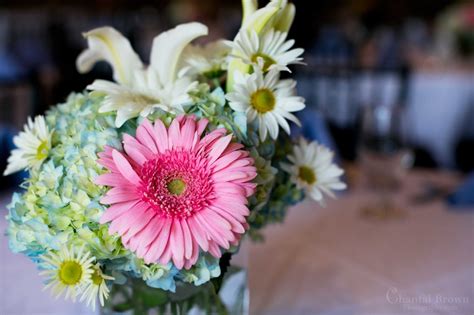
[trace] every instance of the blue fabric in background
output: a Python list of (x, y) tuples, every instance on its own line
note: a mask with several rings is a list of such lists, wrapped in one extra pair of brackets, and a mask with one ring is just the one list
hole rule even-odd
[(292, 135), (299, 136), (303, 136), (309, 140), (313, 141), (315, 140), (321, 144), (322, 144), (334, 151), (336, 151), (336, 147), (333, 140), (331, 135), (328, 129), (325, 121), (321, 115), (317, 110), (307, 108), (299, 113), (297, 117), (301, 120), (302, 127), (297, 129), (292, 130)]
[(447, 200), (448, 204), (456, 208), (468, 208), (474, 211), (474, 172), (469, 175), (465, 181), (454, 193), (449, 196)]

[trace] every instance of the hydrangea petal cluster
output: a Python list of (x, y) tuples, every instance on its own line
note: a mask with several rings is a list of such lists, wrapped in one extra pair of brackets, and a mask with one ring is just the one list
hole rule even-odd
[(208, 252), (217, 258), (221, 256), (220, 248), (229, 249), (230, 245), (236, 244), (247, 227), (246, 218), (249, 213), (246, 199), (254, 193), (255, 184), (251, 182), (256, 175), (256, 171), (249, 153), (242, 149), (243, 145), (232, 142), (232, 135), (226, 135), (226, 129), (217, 129), (207, 134), (203, 134), (209, 122), (205, 119), (198, 120), (193, 116), (180, 116), (172, 121), (168, 129), (161, 120), (156, 120), (153, 126), (146, 118), (137, 129), (135, 137), (124, 135), (124, 153), (108, 147), (100, 156), (100, 163), (111, 172), (97, 177), (96, 183), (113, 187), (100, 202), (111, 205), (101, 218), (101, 223), (111, 222), (109, 232), (121, 235), (124, 246), (149, 263), (156, 262), (166, 264), (172, 260), (176, 267), (188, 269), (197, 262), (200, 250)]

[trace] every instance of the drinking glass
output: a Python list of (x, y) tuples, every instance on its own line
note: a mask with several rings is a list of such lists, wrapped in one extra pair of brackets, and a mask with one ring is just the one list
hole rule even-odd
[(376, 201), (363, 207), (362, 214), (371, 217), (382, 218), (399, 217), (404, 215), (404, 211), (397, 202), (396, 195), (402, 182), (406, 170), (412, 165), (413, 159), (412, 154), (405, 144), (403, 117), (404, 115), (403, 107), (398, 105), (370, 105), (363, 108), (360, 139), (359, 144), (359, 159), (361, 170), (366, 182), (367, 187), (376, 194)]

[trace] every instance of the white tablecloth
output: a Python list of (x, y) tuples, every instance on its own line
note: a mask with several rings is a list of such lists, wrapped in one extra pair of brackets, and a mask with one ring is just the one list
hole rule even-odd
[[(322, 208), (312, 202), (306, 202), (290, 210), (285, 224), (271, 226), (265, 229), (265, 243), (251, 245), (249, 249), (250, 308), (251, 315), (315, 315), (354, 315), (358, 314), (397, 315), (424, 314), (474, 315), (474, 247), (473, 243), (474, 211), (458, 212), (448, 211), (442, 202), (407, 207), (406, 218), (381, 221), (370, 220), (359, 215), (359, 208), (375, 196), (369, 192), (357, 189)], [(41, 280), (33, 264), (25, 257), (13, 254), (8, 250), (7, 239), (2, 236), (0, 243), (0, 315), (41, 315), (94, 314), (84, 306), (51, 298), (48, 292), (42, 291)], [(419, 173), (409, 177), (403, 189), (407, 192), (396, 199), (406, 204), (423, 182), (428, 181), (454, 183), (450, 175), (444, 176)], [(2, 213), (0, 221), (0, 231), (5, 231), (6, 223)]]
[(413, 206), (407, 204), (424, 182), (433, 181), (447, 185), (457, 181), (450, 177), (419, 173), (409, 177), (405, 184), (403, 196), (397, 196), (398, 203), (405, 204), (407, 215), (402, 219), (375, 220), (360, 216), (360, 208), (375, 197), (371, 192), (357, 190), (347, 194), (336, 201), (330, 202), (327, 208), (322, 208), (313, 202), (306, 202), (290, 210), (285, 224), (268, 227), (265, 232), (266, 242), (260, 245), (252, 245), (250, 253), (250, 270), (251, 314), (266, 315), (294, 314), (303, 315), (354, 315), (359, 314), (395, 315), (424, 314), (474, 315), (474, 211), (458, 212), (449, 211), (441, 201), (423, 205)]

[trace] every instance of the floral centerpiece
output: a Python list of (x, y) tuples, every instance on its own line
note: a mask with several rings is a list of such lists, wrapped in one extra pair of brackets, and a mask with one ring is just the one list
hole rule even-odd
[(89, 47), (76, 59), (79, 72), (88, 72), (97, 61), (106, 61), (112, 66), (114, 82), (96, 79), (83, 93), (69, 95), (65, 103), (54, 106), (45, 115), (29, 119), (24, 131), (13, 139), (17, 147), (11, 154), (5, 175), (25, 169), (30, 173), (22, 185), (23, 190), (13, 195), (8, 214), (10, 247), (14, 252), (26, 254), (38, 266), (48, 288), (56, 295), (85, 302), (94, 308), (98, 298), (105, 311), (133, 311), (138, 315), (153, 309), (181, 314), (188, 309), (215, 310), (223, 314), (227, 313), (218, 293), (232, 254), (236, 252), (245, 234), (258, 238), (258, 229), (270, 222), (282, 220), (288, 207), (302, 200), (305, 195), (322, 202), (324, 194), (333, 195), (332, 191), (346, 187), (339, 179), (343, 171), (332, 163), (333, 154), (321, 145), (301, 139), (294, 145), (290, 137), (290, 122), (299, 123), (293, 113), (305, 108), (303, 99), (295, 95), (296, 81), (279, 78), (282, 71), (289, 72), (288, 66), (301, 62), (302, 49), (293, 49), (294, 40), (286, 40), (295, 12), (294, 4), (275, 0), (259, 10), (255, 1), (243, 0), (244, 15), (242, 27), (233, 41), (217, 41), (202, 47), (191, 44), (194, 39), (207, 34), (207, 27), (199, 23), (182, 24), (154, 38), (149, 65), (144, 65), (126, 38), (113, 28), (103, 27), (84, 33)]

